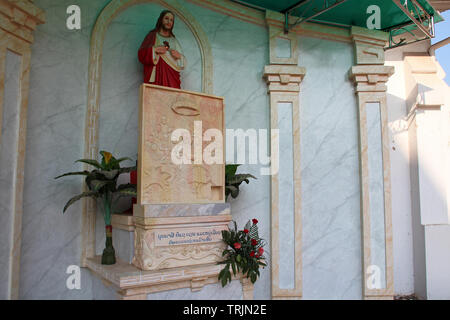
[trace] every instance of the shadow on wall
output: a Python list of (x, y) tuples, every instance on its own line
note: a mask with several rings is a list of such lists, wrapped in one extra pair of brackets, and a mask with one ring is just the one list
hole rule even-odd
[[(416, 121), (416, 112), (420, 117), (423, 111), (408, 110), (411, 102), (416, 100), (417, 94), (417, 84), (411, 91), (406, 101), (392, 94), (388, 94), (388, 107), (394, 108), (400, 105), (403, 109), (395, 119), (389, 119), (392, 193), (393, 205), (393, 222), (394, 270), (394, 283), (396, 278), (400, 278), (402, 282), (413, 282), (414, 292), (400, 292), (404, 294), (414, 293), (420, 298), (427, 298), (427, 283), (431, 282), (430, 268), (427, 264), (427, 252), (433, 244), (428, 243), (426, 248), (424, 218), (432, 213), (425, 209), (426, 205), (429, 209), (429, 201), (424, 193), (433, 192), (435, 210), (447, 209), (447, 198), (446, 191), (442, 187), (445, 180), (441, 174), (436, 174), (436, 167), (429, 164), (439, 160), (445, 166), (442, 156), (438, 157), (433, 153), (425, 151), (424, 146), (428, 145), (424, 139), (433, 139), (433, 135), (426, 137), (421, 132), (417, 137)], [(449, 258), (443, 258), (441, 265), (443, 277), (439, 276), (441, 284), (450, 286), (450, 279), (446, 278), (445, 270), (450, 262)], [(411, 275), (412, 279), (405, 279), (405, 273)], [(405, 202), (409, 198), (410, 212)], [(404, 221), (411, 224), (405, 226)], [(426, 203), (420, 203), (422, 198)], [(440, 112), (437, 110), (430, 110), (434, 112)]]

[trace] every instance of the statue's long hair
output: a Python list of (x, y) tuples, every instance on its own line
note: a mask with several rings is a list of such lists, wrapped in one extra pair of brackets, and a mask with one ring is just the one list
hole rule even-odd
[[(171, 13), (174, 18), (174, 23), (175, 21), (175, 16), (173, 12), (169, 10), (163, 10), (160, 15), (158, 19), (154, 30), (152, 31), (158, 31), (162, 28), (163, 22), (163, 18), (164, 18), (166, 14)], [(175, 36), (172, 31), (173, 29), (174, 24), (173, 23), (172, 28), (169, 32), (169, 33), (171, 37), (175, 37)]]

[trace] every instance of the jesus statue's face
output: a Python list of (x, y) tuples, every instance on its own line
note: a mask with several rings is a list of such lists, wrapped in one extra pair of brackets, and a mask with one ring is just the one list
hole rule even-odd
[(174, 22), (174, 17), (171, 13), (167, 13), (164, 17), (162, 23), (162, 27), (164, 31), (168, 31), (172, 30)]

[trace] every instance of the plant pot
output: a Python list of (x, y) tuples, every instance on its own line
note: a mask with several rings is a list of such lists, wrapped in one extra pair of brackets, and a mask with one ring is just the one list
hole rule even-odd
[(106, 235), (105, 248), (102, 255), (101, 264), (106, 265), (112, 265), (116, 263), (115, 252), (112, 242), (112, 226), (107, 224), (106, 229)]

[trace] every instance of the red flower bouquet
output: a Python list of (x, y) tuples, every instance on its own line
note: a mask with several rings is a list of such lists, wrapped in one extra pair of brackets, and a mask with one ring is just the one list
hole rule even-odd
[(264, 247), (265, 241), (258, 236), (258, 220), (254, 219), (252, 221), (248, 221), (243, 230), (237, 230), (236, 222), (234, 222), (234, 230), (231, 229), (222, 231), (222, 235), (223, 241), (229, 246), (223, 252), (222, 256), (226, 259), (218, 264), (225, 264), (218, 277), (223, 287), (232, 280), (231, 271), (235, 276), (239, 271), (245, 276), (250, 279), (252, 283), (255, 283), (260, 274), (259, 270), (260, 266), (265, 267)]

